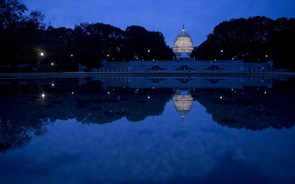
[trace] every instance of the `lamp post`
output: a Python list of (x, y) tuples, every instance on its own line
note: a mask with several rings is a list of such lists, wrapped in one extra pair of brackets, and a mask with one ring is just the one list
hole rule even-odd
[(147, 50), (148, 54), (148, 59), (149, 61), (150, 49)]
[(219, 59), (223, 60), (223, 54), (224, 50), (222, 49), (220, 50), (221, 56), (221, 58)]
[(45, 52), (41, 50), (42, 51), (38, 50), (40, 51), (36, 51), (38, 52), (37, 55), (38, 55), (37, 60), (37, 65), (38, 71), (40, 69), (40, 65), (42, 60), (43, 60), (45, 56)]

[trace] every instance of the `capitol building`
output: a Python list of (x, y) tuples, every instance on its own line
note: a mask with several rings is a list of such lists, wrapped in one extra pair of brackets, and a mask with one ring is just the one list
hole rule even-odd
[(186, 30), (184, 26), (183, 27), (181, 31), (177, 36), (174, 42), (174, 44), (173, 51), (175, 55), (175, 59), (178, 60), (190, 60), (191, 57), (190, 56), (193, 50), (193, 41), (191, 37), (187, 31)]
[[(193, 40), (183, 25), (183, 27), (176, 37), (173, 45), (174, 59), (172, 60), (163, 61), (151, 60), (153, 61), (134, 60), (127, 62), (110, 62), (106, 61), (102, 62), (102, 67), (98, 68), (93, 68), (91, 72), (122, 72), (126, 73), (131, 72), (158, 72), (162, 73), (169, 72), (187, 72), (208, 73), (224, 72), (226, 73), (231, 72), (235, 73), (254, 72), (256, 73), (272, 71), (273, 69), (272, 62), (262, 63), (246, 63), (241, 60), (196, 60), (192, 59), (191, 55), (193, 50)], [(79, 71), (85, 71), (85, 66), (79, 65)]]

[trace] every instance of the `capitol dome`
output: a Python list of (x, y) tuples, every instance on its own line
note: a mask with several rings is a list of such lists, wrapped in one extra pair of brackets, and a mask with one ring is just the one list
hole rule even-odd
[(179, 34), (177, 36), (174, 42), (174, 45), (173, 50), (175, 54), (177, 59), (189, 59), (190, 57), (190, 55), (193, 50), (193, 42), (191, 37), (188, 32), (187, 33), (183, 25), (183, 28)]

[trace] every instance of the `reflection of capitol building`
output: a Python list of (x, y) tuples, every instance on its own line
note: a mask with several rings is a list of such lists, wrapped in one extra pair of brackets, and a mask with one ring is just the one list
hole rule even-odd
[(193, 50), (193, 42), (191, 37), (186, 31), (184, 27), (184, 25), (182, 31), (178, 34), (174, 42), (174, 45), (173, 50), (176, 56), (176, 59), (179, 60), (189, 60), (190, 58), (191, 53)]
[(190, 110), (192, 106), (193, 99), (189, 91), (183, 91), (177, 90), (173, 97), (173, 99), (174, 105), (177, 111), (181, 116), (182, 120), (185, 116)]

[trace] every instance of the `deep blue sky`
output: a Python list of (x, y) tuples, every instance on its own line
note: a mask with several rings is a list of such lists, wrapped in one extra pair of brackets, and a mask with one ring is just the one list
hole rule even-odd
[(295, 0), (84, 0), (23, 0), (29, 9), (41, 11), (45, 16), (45, 22), (57, 27), (63, 26), (68, 27), (73, 27), (83, 22), (95, 23), (98, 22), (110, 24), (123, 29), (130, 25), (140, 25), (149, 30), (159, 31), (163, 33), (166, 39), (167, 44), (172, 46), (176, 35), (181, 30), (183, 23), (194, 40), (194, 45), (198, 45), (205, 40), (207, 35), (212, 32), (214, 26), (224, 20), (235, 18), (254, 16), (258, 15), (265, 16), (275, 19), (279, 17), (295, 17)]

